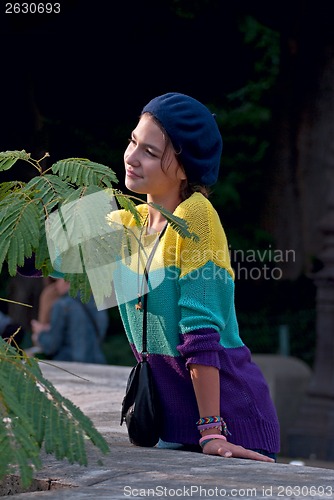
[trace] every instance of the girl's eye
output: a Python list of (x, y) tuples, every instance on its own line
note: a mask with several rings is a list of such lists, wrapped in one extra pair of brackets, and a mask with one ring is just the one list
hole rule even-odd
[[(136, 140), (132, 137), (128, 139), (129, 146), (132, 147), (137, 147), (138, 145), (136, 141)], [(157, 156), (151, 149), (147, 148), (145, 149), (145, 153), (149, 155), (150, 157), (157, 158)]]
[(148, 149), (146, 151), (150, 156), (155, 157), (157, 156), (153, 153), (153, 152)]

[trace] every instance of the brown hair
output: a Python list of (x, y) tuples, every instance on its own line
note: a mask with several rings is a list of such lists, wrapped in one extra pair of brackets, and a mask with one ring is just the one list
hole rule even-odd
[(190, 197), (194, 192), (199, 192), (208, 199), (210, 194), (208, 187), (207, 186), (190, 183), (186, 180), (183, 180), (181, 184), (181, 197), (183, 201)]

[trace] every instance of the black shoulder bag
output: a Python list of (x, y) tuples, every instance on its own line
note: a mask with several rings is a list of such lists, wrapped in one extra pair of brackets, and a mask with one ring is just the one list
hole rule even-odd
[[(152, 374), (151, 367), (147, 360), (147, 292), (144, 296), (139, 298), (139, 310), (142, 304), (143, 312), (143, 334), (141, 360), (137, 365), (132, 368), (127, 382), (126, 391), (122, 404), (121, 415), (121, 424), (126, 423), (129, 439), (132, 444), (144, 447), (152, 447), (156, 445), (160, 436), (160, 428), (161, 422), (159, 401)], [(144, 270), (144, 274), (147, 288), (149, 267), (158, 244), (166, 229), (166, 224), (155, 244), (149, 257)]]

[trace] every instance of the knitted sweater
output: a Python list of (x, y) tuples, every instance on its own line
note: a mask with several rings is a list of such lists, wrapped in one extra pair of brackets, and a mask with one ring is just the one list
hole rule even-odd
[[(259, 368), (252, 362), (250, 352), (240, 338), (234, 304), (234, 274), (231, 267), (226, 237), (218, 215), (210, 202), (202, 194), (196, 193), (176, 207), (174, 214), (186, 220), (190, 230), (198, 236), (197, 240), (182, 237), (169, 225), (156, 250), (149, 273), (149, 292), (147, 296), (148, 323), (147, 328), (149, 360), (160, 397), (163, 413), (163, 427), (161, 438), (166, 441), (197, 445), (200, 435), (196, 425), (199, 415), (197, 404), (188, 367), (190, 363), (217, 367), (220, 374), (220, 401), (221, 415), (226, 422), (230, 432), (229, 441), (247, 448), (266, 450), (272, 452), (279, 452), (279, 425), (275, 409), (269, 394), (268, 386)], [(135, 246), (140, 238), (144, 247), (139, 256), (135, 252), (119, 269), (115, 277), (115, 287), (121, 315), (128, 339), (137, 360), (139, 360), (142, 346), (142, 310), (135, 309), (137, 299), (125, 300), (128, 289), (140, 291), (142, 284), (142, 271), (137, 264), (143, 260), (145, 265), (149, 251), (156, 237), (140, 235), (133, 218), (129, 212), (123, 212), (122, 220), (136, 235)], [(147, 205), (141, 205), (137, 208), (143, 216), (147, 215)]]

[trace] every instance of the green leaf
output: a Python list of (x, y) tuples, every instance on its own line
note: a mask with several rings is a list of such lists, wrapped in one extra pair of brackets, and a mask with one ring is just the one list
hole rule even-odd
[(17, 271), (17, 267), (23, 265), (25, 257), (30, 257), (34, 249), (38, 247), (40, 237), (41, 225), (40, 213), (35, 203), (13, 192), (8, 198), (11, 204), (5, 206), (2, 210), (0, 205), (0, 270), (4, 260), (8, 261), (8, 269), (11, 276), (15, 275)]
[(41, 466), (41, 462), (39, 456), (39, 446), (34, 434), (34, 427), (27, 411), (27, 407), (21, 399), (21, 395), (26, 395), (24, 391), (20, 392), (20, 388), (23, 382), (27, 390), (31, 387), (29, 378), (25, 377), (21, 359), (17, 355), (16, 351), (7, 344), (1, 338), (0, 343), (0, 364), (4, 365), (4, 359), (6, 359), (6, 369), (0, 370), (0, 414), (1, 418), (0, 433), (0, 475), (10, 472), (14, 472), (14, 466), (19, 466), (21, 477), (24, 485), (26, 485), (31, 481), (32, 475), (32, 467), (37, 468)]
[(63, 397), (56, 389), (43, 375), (35, 358), (29, 358), (19, 355), (17, 351), (0, 338), (0, 366), (4, 368), (0, 370), (0, 479), (6, 474), (15, 472), (18, 467), (24, 487), (28, 486), (31, 481), (33, 472), (41, 467), (40, 451), (43, 445), (47, 453), (53, 453), (58, 460), (66, 458), (72, 463), (76, 462), (82, 465), (87, 465), (87, 458), (85, 444), (87, 438), (104, 453), (109, 452), (109, 446), (103, 437), (95, 428), (91, 420), (77, 407), (69, 400)]
[(44, 277), (48, 276), (54, 271), (50, 258), (49, 251), (46, 238), (44, 232), (44, 225), (43, 228), (43, 237), (40, 238), (38, 246), (35, 251), (35, 265), (36, 269), (38, 269), (42, 271)]
[(6, 199), (7, 195), (8, 196), (14, 191), (18, 189), (22, 188), (23, 183), (18, 181), (8, 181), (6, 182), (0, 183), (0, 202)]
[[(108, 223), (106, 217), (112, 208), (113, 201), (108, 190), (102, 190), (95, 187), (80, 188), (63, 203), (56, 212), (52, 213), (47, 222), (47, 238), (51, 259), (57, 271), (70, 274), (81, 273), (99, 266), (103, 266), (115, 260), (115, 256), (119, 255), (124, 231), (123, 224), (117, 223), (112, 228)], [(77, 199), (81, 194), (82, 189), (88, 194)]]
[[(4, 262), (7, 261), (10, 275), (14, 276), (26, 258), (34, 254), (36, 268), (42, 270), (44, 276), (48, 276), (53, 270), (48, 242), (51, 231), (56, 252), (64, 261), (68, 250), (70, 266), (81, 262), (82, 272), (66, 271), (64, 277), (71, 283), (70, 294), (75, 297), (79, 292), (82, 302), (88, 302), (92, 292), (87, 273), (92, 269), (101, 301), (112, 296), (112, 281), (106, 278), (106, 268), (112, 267), (123, 254), (130, 255), (128, 231), (116, 217), (111, 226), (107, 221), (106, 215), (120, 207), (131, 212), (138, 226), (142, 224), (143, 220), (130, 196), (113, 189), (112, 184), (118, 182), (115, 174), (109, 167), (80, 158), (61, 160), (51, 167), (52, 173), (43, 173), (38, 161), (34, 160), (24, 151), (0, 152), (0, 170), (8, 170), (19, 158), (35, 165), (40, 173), (26, 184), (13, 181), (0, 184), (0, 272)], [(60, 395), (51, 383), (44, 378), (36, 359), (21, 355), (0, 337), (0, 479), (6, 474), (19, 471), (24, 487), (30, 484), (34, 471), (41, 467), (40, 452), (43, 445), (47, 453), (54, 453), (58, 459), (66, 458), (72, 463), (87, 464), (85, 442), (87, 438), (104, 453), (109, 452), (108, 444), (89, 419), (70, 401)], [(172, 227), (184, 237), (197, 238), (189, 230), (186, 222), (159, 206), (151, 204), (164, 215)]]
[(113, 184), (118, 182), (115, 172), (109, 167), (89, 160), (84, 158), (71, 158), (57, 161), (52, 167), (53, 174), (58, 174), (61, 179), (76, 185), (83, 185), (88, 186), (92, 184), (102, 187), (112, 187)]
[(149, 202), (148, 205), (158, 210), (166, 219), (172, 228), (184, 238), (188, 237), (194, 240), (194, 241), (198, 241), (198, 236), (194, 233), (189, 231), (187, 221), (181, 218), (176, 216), (161, 206), (152, 202)]
[(79, 273), (75, 274), (65, 274), (64, 279), (72, 284), (71, 285), (69, 293), (71, 297), (76, 297), (80, 292), (80, 296), (83, 303), (87, 303), (90, 298), (92, 293), (90, 285), (87, 274), (83, 273)]
[(30, 159), (30, 154), (28, 153), (24, 150), (20, 151), (12, 151), (0, 152), (0, 171), (2, 171), (10, 169), (16, 162), (18, 159), (29, 161)]
[(31, 199), (40, 200), (44, 207), (41, 211), (41, 215), (44, 216), (60, 203), (64, 201), (74, 190), (73, 186), (60, 179), (56, 175), (48, 174), (35, 177), (28, 182), (26, 186), (22, 189), (22, 193), (26, 195)]
[(125, 195), (119, 191), (115, 191), (114, 193), (115, 197), (121, 208), (126, 209), (124, 210), (130, 211), (134, 218), (136, 225), (139, 226), (142, 224), (143, 220), (142, 216), (138, 211), (136, 207), (136, 205), (130, 197), (130, 196)]

